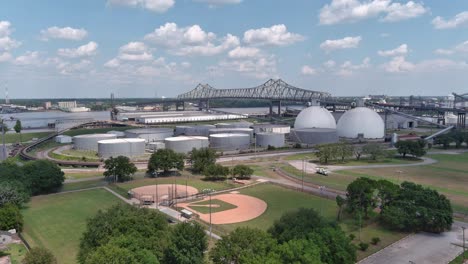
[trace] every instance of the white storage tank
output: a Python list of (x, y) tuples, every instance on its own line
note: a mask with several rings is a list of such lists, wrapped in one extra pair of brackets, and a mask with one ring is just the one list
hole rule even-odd
[(171, 128), (142, 128), (140, 129), (134, 129), (126, 130), (125, 133), (127, 138), (140, 138), (145, 139), (146, 142), (149, 142), (162, 141), (166, 138), (171, 137), (174, 135), (174, 130)]
[(384, 137), (385, 127), (383, 119), (374, 111), (368, 108), (364, 107), (357, 107), (344, 113), (339, 120), (337, 126), (337, 132), (339, 137), (348, 138), (353, 138), (376, 139), (380, 139)]
[(215, 125), (217, 129), (218, 128), (250, 128), (253, 124), (249, 122), (233, 122), (229, 123), (218, 123)]
[(253, 137), (253, 132), (254, 130), (250, 128), (217, 128), (213, 129), (210, 129), (209, 132), (210, 135), (215, 134), (221, 134), (232, 133), (241, 134), (245, 134), (249, 135), (249, 136), (252, 141)]
[(290, 126), (286, 125), (272, 124), (256, 124), (252, 126), (255, 134), (262, 133), (276, 133), (289, 134), (290, 132)]
[(260, 147), (266, 147), (270, 146), (278, 148), (280, 147), (284, 147), (285, 143), (285, 134), (283, 133), (257, 133), (256, 136), (256, 145)]
[(150, 151), (155, 152), (159, 149), (165, 149), (165, 143), (163, 142), (151, 142), (146, 144), (147, 147)]
[(59, 135), (55, 137), (55, 142), (58, 143), (65, 144), (69, 143), (72, 143), (72, 137), (64, 135)]
[(98, 142), (98, 155), (103, 158), (115, 157), (120, 156), (132, 157), (136, 157), (144, 155), (145, 151), (145, 140), (137, 138), (125, 138), (121, 139), (102, 140)]
[(116, 137), (115, 135), (111, 134), (86, 134), (82, 135), (78, 135), (73, 137), (74, 149), (88, 151), (98, 151), (98, 141), (109, 139), (115, 139)]
[(295, 129), (312, 128), (321, 128), (336, 129), (337, 125), (336, 126), (336, 121), (332, 114), (326, 109), (322, 107), (318, 106), (313, 106), (306, 108), (301, 111), (296, 118), (294, 126)]
[(209, 142), (207, 137), (197, 136), (180, 136), (178, 137), (174, 137), (166, 138), (164, 142), (165, 142), (165, 147), (174, 151), (178, 153), (188, 154), (193, 148), (199, 149), (201, 148), (205, 148), (209, 147)]
[(302, 144), (313, 145), (322, 144), (335, 143), (339, 140), (336, 129), (324, 128), (307, 128), (303, 129), (295, 129), (291, 130), (290, 137), (292, 141)]
[(217, 128), (213, 125), (197, 125), (195, 126), (176, 126), (175, 131), (175, 136), (185, 135), (188, 136), (205, 136), (205, 137), (209, 136), (209, 130), (212, 129)]
[(117, 138), (124, 138), (126, 135), (124, 131), (119, 131), (111, 130), (113, 131), (108, 131), (107, 134), (111, 134), (116, 135)]
[(219, 151), (240, 150), (248, 149), (250, 146), (250, 137), (248, 134), (232, 133), (228, 133), (224, 134), (214, 134), (210, 135), (210, 147), (214, 149)]

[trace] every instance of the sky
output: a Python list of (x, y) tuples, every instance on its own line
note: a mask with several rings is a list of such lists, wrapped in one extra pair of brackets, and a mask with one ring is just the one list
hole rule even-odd
[(397, 96), (406, 95), (446, 95), (452, 92), (468, 93), (468, 0), (426, 0), (422, 1), (390, 0), (122, 0), (5, 0), (0, 2), (0, 98), (4, 97), (4, 91), (8, 88), (10, 98), (84, 98), (109, 97), (112, 92), (117, 97), (173, 97), (195, 88), (198, 83), (207, 83), (216, 88), (246, 88), (258, 86), (270, 79), (281, 79), (294, 86), (306, 89), (328, 92), (335, 96), (382, 94)]

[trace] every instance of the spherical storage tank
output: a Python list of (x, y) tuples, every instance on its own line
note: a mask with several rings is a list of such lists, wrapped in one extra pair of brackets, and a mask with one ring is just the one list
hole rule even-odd
[(145, 152), (145, 140), (137, 138), (124, 138), (122, 139), (118, 139), (102, 140), (98, 142), (98, 155), (103, 158), (115, 157), (120, 156), (134, 157), (143, 155)]
[(339, 137), (348, 138), (357, 138), (361, 136), (367, 139), (376, 139), (384, 137), (384, 122), (382, 118), (374, 111), (368, 108), (364, 107), (357, 107), (344, 113), (339, 120), (337, 126), (337, 132)]
[(335, 119), (331, 113), (326, 109), (322, 107), (318, 106), (312, 106), (307, 108), (306, 108), (301, 111), (296, 118), (294, 126), (295, 129), (312, 128), (321, 128), (336, 129), (336, 123)]
[(143, 128), (139, 129), (134, 129), (126, 130), (125, 133), (127, 138), (140, 138), (145, 139), (146, 142), (162, 141), (166, 138), (171, 137), (174, 135), (174, 130), (171, 128)]
[(176, 126), (175, 131), (175, 136), (185, 135), (188, 136), (205, 136), (205, 137), (209, 136), (209, 130), (217, 127), (213, 125), (197, 125), (195, 126)]
[(109, 139), (115, 139), (117, 135), (111, 134), (87, 134), (83, 135), (78, 135), (73, 137), (74, 149), (80, 150), (91, 151), (98, 151), (98, 141)]
[(257, 133), (256, 136), (256, 145), (260, 147), (266, 147), (270, 146), (275, 147), (283, 147), (285, 144), (285, 134), (283, 133)]
[(239, 150), (248, 149), (250, 145), (250, 136), (247, 134), (231, 133), (227, 134), (214, 134), (210, 135), (210, 147), (216, 150), (224, 151), (231, 150)]
[(186, 154), (190, 152), (194, 148), (198, 149), (202, 148), (206, 148), (209, 146), (209, 142), (207, 137), (197, 136), (181, 136), (177, 137), (173, 137), (167, 138), (164, 140), (166, 149), (170, 149), (178, 153), (182, 153)]

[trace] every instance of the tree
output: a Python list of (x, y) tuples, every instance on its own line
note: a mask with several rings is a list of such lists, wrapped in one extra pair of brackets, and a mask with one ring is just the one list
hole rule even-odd
[(363, 153), (363, 149), (359, 147), (354, 147), (353, 149), (353, 153), (356, 158), (356, 160), (360, 160), (361, 157)]
[(276, 249), (277, 245), (276, 241), (267, 233), (261, 230), (245, 227), (241, 227), (236, 229), (226, 236), (223, 236), (221, 240), (218, 240), (215, 247), (210, 251), (210, 257), (214, 264), (223, 264), (228, 263), (232, 264), (255, 263), (281, 263), (278, 258), (274, 253)]
[(338, 154), (338, 152), (335, 144), (321, 144), (323, 145), (318, 145), (315, 147), (317, 150), (317, 152), (315, 154), (321, 163), (327, 164), (330, 160), (335, 160)]
[(229, 168), (227, 167), (225, 167), (219, 164), (212, 164), (205, 167), (205, 169), (203, 171), (203, 175), (205, 175), (205, 179), (208, 180), (224, 180), (226, 179), (228, 174), (229, 174)]
[(438, 136), (437, 136), (434, 143), (438, 145), (442, 145), (444, 149), (450, 148), (449, 147), (453, 140), (450, 135), (446, 134)]
[(195, 173), (199, 173), (203, 172), (204, 168), (207, 166), (215, 164), (216, 162), (217, 155), (215, 150), (208, 148), (203, 148), (197, 149), (193, 148), (189, 155), (189, 163), (190, 161), (192, 167), (192, 171)]
[(22, 137), (21, 133), (22, 129), (22, 124), (20, 120), (18, 119), (16, 122), (16, 123), (14, 127), (15, 132), (20, 134), (20, 139), (20, 143), (22, 143), (22, 139), (21, 137)]
[(23, 184), (17, 181), (10, 181), (12, 180), (8, 181), (1, 182), (0, 187), (0, 207), (4, 206), (6, 204), (12, 204), (17, 206), (20, 207), (29, 200), (30, 196), (29, 192), (26, 190)]
[(365, 145), (364, 145), (362, 149), (363, 154), (369, 155), (370, 156), (372, 160), (376, 160), (382, 156), (383, 156), (384, 152), (384, 151), (383, 147), (379, 144), (375, 143), (370, 143)]
[(416, 157), (420, 157), (426, 154), (426, 152), (424, 148), (426, 143), (422, 140), (418, 141), (400, 141), (395, 144), (395, 146), (397, 149), (399, 154), (401, 154), (404, 158), (408, 154), (412, 155)]
[(107, 170), (103, 174), (107, 179), (112, 178), (116, 182), (123, 182), (128, 181), (132, 179), (132, 175), (137, 172), (136, 166), (132, 163), (128, 157), (123, 156), (119, 156), (116, 158), (111, 157), (104, 162), (104, 168)]
[(411, 232), (425, 231), (428, 232), (439, 233), (450, 229), (453, 222), (453, 213), (450, 201), (444, 196), (435, 191), (410, 182), (404, 182), (393, 200), (389, 202), (386, 206), (382, 208), (381, 215), (382, 222), (390, 228), (400, 230)]
[(56, 264), (57, 262), (56, 258), (54, 256), (49, 250), (45, 248), (35, 247), (36, 248), (31, 248), (26, 254), (24, 258), (22, 263), (25, 264)]
[[(117, 248), (126, 249), (133, 251), (148, 250), (159, 262), (163, 259), (165, 251), (170, 243), (170, 233), (167, 221), (165, 215), (155, 210), (134, 207), (126, 204), (119, 204), (110, 208), (105, 212), (99, 211), (94, 218), (88, 219), (86, 229), (82, 236), (80, 244), (80, 250), (78, 256), (78, 262), (83, 264), (102, 247), (106, 245), (112, 246), (112, 249), (117, 251)], [(141, 259), (148, 259), (147, 252), (141, 252), (142, 256)], [(130, 263), (144, 263), (139, 261)], [(137, 258), (138, 254), (133, 256)], [(99, 260), (98, 256), (94, 257)]]
[(347, 207), (350, 213), (362, 212), (366, 213), (365, 214), (366, 219), (368, 216), (369, 209), (372, 209), (376, 207), (376, 199), (375, 195), (376, 185), (375, 181), (364, 177), (362, 177), (357, 179), (350, 183), (347, 187)]
[(63, 171), (54, 163), (50, 161), (46, 160), (38, 160), (32, 161), (26, 163), (22, 168), (28, 182), (28, 187), (31, 191), (31, 195), (45, 194), (57, 191), (63, 184), (65, 179)]
[(352, 145), (345, 141), (339, 142), (341, 143), (336, 144), (338, 155), (341, 159), (341, 162), (344, 162), (346, 158), (347, 158), (353, 155), (354, 151), (354, 147)]
[(0, 230), (6, 230), (15, 229), (20, 232), (22, 230), (23, 224), (23, 218), (18, 207), (14, 205), (10, 204), (7, 204), (1, 207), (0, 208)]
[(172, 243), (166, 251), (164, 263), (171, 264), (204, 264), (204, 253), (207, 249), (208, 243), (205, 231), (201, 225), (195, 222), (190, 223), (181, 223), (175, 226), (172, 232)]
[(278, 247), (277, 251), (282, 263), (295, 264), (322, 264), (320, 254), (320, 250), (316, 244), (313, 241), (305, 239), (294, 239), (286, 242), (282, 244)]
[(380, 208), (382, 209), (384, 208), (395, 199), (398, 194), (400, 188), (398, 185), (391, 182), (387, 180), (377, 180), (376, 185), (378, 192), (377, 196), (380, 202)]
[(237, 178), (240, 179), (250, 179), (252, 174), (254, 173), (254, 170), (248, 166), (240, 164), (238, 165), (236, 165), (232, 170), (232, 175)]
[(151, 174), (155, 174), (159, 170), (163, 170), (163, 173), (166, 174), (172, 169), (183, 170), (184, 166), (184, 155), (177, 153), (170, 149), (160, 149), (152, 154), (148, 163), (148, 168), (147, 172)]
[(345, 199), (339, 195), (336, 196), (336, 201), (337, 205), (339, 208), (338, 214), (337, 217), (337, 221), (340, 221), (343, 207), (346, 203), (346, 199)]

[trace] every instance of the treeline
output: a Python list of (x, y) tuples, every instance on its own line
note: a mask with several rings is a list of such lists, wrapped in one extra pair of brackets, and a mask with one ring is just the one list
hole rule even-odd
[(468, 148), (468, 132), (460, 130), (454, 130), (450, 132), (436, 137), (434, 141), (434, 145), (439, 145), (446, 149), (450, 147), (450, 145), (454, 144), (456, 148), (460, 148), (464, 143), (466, 148)]

